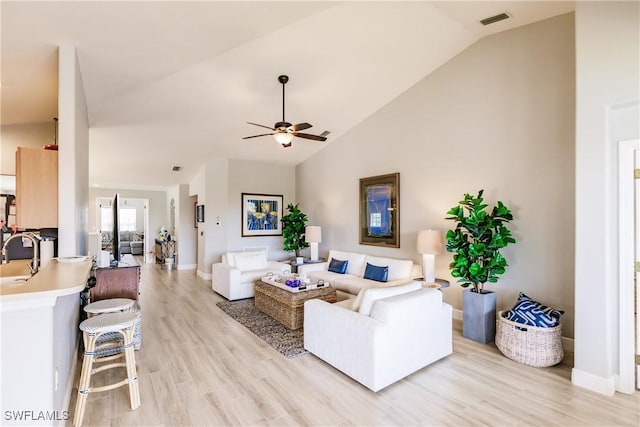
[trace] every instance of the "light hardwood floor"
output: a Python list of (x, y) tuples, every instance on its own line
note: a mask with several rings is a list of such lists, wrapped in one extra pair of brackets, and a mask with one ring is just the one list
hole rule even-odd
[[(531, 368), (506, 359), (494, 345), (482, 345), (462, 338), (459, 323), (455, 323), (453, 334), (454, 353), (375, 394), (311, 354), (288, 360), (217, 308), (216, 303), (223, 298), (211, 291), (210, 282), (197, 278), (194, 271), (166, 271), (153, 264), (145, 264), (142, 269), (140, 301), (143, 313), (142, 349), (136, 352), (142, 405), (137, 411), (130, 411), (127, 387), (89, 396), (83, 425), (152, 426), (229, 425), (233, 426), (308, 425), (335, 426), (368, 425), (484, 425), (507, 426), (551, 425), (640, 426), (640, 393), (607, 397), (573, 386), (570, 381), (571, 354), (560, 365), (550, 368)], [(112, 375), (121, 373), (116, 369), (98, 374), (93, 385), (111, 381)], [(71, 419), (74, 412), (77, 389), (74, 388), (70, 406)]]

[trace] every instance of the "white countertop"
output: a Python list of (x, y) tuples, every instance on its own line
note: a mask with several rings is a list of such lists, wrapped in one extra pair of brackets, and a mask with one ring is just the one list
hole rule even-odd
[[(85, 287), (93, 263), (88, 256), (85, 260), (74, 262), (59, 262), (54, 259), (23, 285), (4, 285), (0, 287), (0, 302), (3, 306), (8, 303), (32, 301), (38, 299), (49, 299), (81, 292)], [(26, 264), (31, 260), (14, 260), (0, 267), (0, 275), (4, 276), (23, 275)], [(15, 270), (21, 271), (16, 275)], [(30, 274), (26, 268), (26, 275)]]

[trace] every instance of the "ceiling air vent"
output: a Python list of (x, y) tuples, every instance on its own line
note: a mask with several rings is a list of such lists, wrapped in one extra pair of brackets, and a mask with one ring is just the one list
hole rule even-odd
[(500, 21), (505, 20), (510, 18), (510, 16), (507, 12), (503, 12), (503, 13), (493, 16), (480, 20), (480, 23), (486, 26)]
[(172, 171), (176, 171), (176, 172), (181, 170), (181, 167), (179, 166), (173, 166), (172, 169)]

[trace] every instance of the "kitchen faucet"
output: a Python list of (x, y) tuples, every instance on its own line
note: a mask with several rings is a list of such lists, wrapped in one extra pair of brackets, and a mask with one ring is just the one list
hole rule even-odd
[(38, 239), (35, 234), (28, 232), (24, 232), (22, 233), (18, 233), (11, 236), (5, 241), (1, 251), (2, 257), (2, 264), (5, 264), (9, 262), (7, 247), (8, 243), (15, 238), (21, 237), (22, 238), (27, 238), (32, 241), (33, 251), (33, 256), (32, 261), (29, 267), (32, 276), (38, 272)]

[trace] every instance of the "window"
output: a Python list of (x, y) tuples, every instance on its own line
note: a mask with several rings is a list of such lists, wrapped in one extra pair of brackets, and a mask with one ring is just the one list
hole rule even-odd
[(381, 227), (382, 223), (382, 214), (380, 213), (371, 213), (370, 224), (371, 227)]
[(120, 225), (120, 231), (136, 231), (136, 208), (121, 208), (119, 218), (120, 222), (119, 227)]
[(113, 208), (109, 206), (107, 207), (101, 206), (100, 212), (101, 214), (100, 230), (104, 232), (105, 231), (113, 231)]

